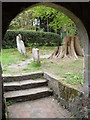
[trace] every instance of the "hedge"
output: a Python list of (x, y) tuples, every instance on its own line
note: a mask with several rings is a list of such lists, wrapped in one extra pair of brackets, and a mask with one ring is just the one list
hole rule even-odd
[(45, 32), (41, 32), (27, 31), (21, 30), (23, 31), (19, 30), (21, 31), (12, 30), (8, 30), (5, 35), (4, 40), (3, 38), (2, 48), (16, 48), (16, 36), (19, 34), (23, 35), (22, 36), (22, 40), (23, 40), (26, 47), (35, 46), (35, 45), (38, 46), (44, 46), (42, 45), (50, 46), (54, 46), (60, 44), (61, 44), (61, 39), (60, 35), (56, 34), (57, 33)]

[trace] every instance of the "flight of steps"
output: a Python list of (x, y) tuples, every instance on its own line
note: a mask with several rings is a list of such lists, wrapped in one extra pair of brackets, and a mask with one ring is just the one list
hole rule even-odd
[(19, 102), (24, 101), (22, 102), (29, 100), (33, 100), (41, 98), (50, 96), (51, 94), (52, 96), (52, 92), (48, 87), (48, 81), (42, 78), (37, 78), (39, 79), (31, 80), (33, 79), (26, 80), (14, 81), (4, 82), (4, 96), (6, 99), (6, 101), (10, 100), (14, 103), (15, 102)]

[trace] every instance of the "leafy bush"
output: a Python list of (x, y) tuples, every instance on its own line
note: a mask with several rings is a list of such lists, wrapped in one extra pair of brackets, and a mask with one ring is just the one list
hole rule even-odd
[(44, 46), (42, 45), (49, 46), (55, 46), (59, 44), (61, 44), (61, 39), (60, 35), (54, 33), (46, 32), (36, 32), (27, 30), (27, 31), (22, 30), (18, 31), (14, 30), (8, 30), (5, 35), (4, 40), (3, 38), (2, 48), (16, 48), (16, 36), (19, 34), (23, 35), (22, 36), (22, 38), (24, 42), (26, 47), (35, 46), (39, 47), (37, 46)]

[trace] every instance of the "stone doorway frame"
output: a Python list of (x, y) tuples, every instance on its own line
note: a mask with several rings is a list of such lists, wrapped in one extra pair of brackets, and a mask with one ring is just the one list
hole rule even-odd
[(43, 3), (36, 3), (36, 4), (26, 8), (27, 9), (22, 10), (24, 11), (31, 8), (42, 5), (53, 8), (62, 12), (65, 14), (74, 21), (78, 29), (79, 36), (81, 41), (82, 46), (83, 44), (84, 52), (84, 56), (83, 69), (83, 73), (84, 87), (83, 88), (85, 96), (89, 97), (88, 96), (88, 91), (89, 93), (88, 89), (89, 91), (88, 86), (89, 88), (88, 84), (89, 80), (88, 82), (88, 64), (89, 50), (88, 52), (89, 48), (89, 45), (88, 47), (89, 43), (89, 40), (87, 32), (81, 20), (69, 10), (64, 7), (61, 6), (54, 3), (48, 2), (50, 3), (46, 2), (41, 2)]
[(81, 20), (73, 13), (69, 10), (64, 7), (61, 6), (53, 3), (49, 3), (45, 2), (47, 3), (41, 2), (43, 3), (37, 3), (31, 6), (24, 9), (25, 10), (36, 6), (43, 5), (54, 8), (57, 10), (61, 11), (62, 12), (72, 19), (75, 23), (78, 29), (79, 34), (81, 39), (81, 42), (84, 48), (84, 55), (83, 70), (83, 74), (84, 86), (83, 84), (84, 88), (83, 86), (84, 93), (86, 100), (88, 98), (89, 86), (89, 77), (90, 79), (89, 72), (90, 74), (88, 64), (89, 60), (88, 62), (90, 56), (89, 53), (89, 38), (86, 30)]

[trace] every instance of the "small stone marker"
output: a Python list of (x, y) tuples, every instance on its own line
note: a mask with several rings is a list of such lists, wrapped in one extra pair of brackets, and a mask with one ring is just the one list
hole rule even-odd
[(39, 49), (37, 48), (33, 48), (32, 50), (32, 54), (34, 62), (38, 61), (40, 64), (40, 58)]

